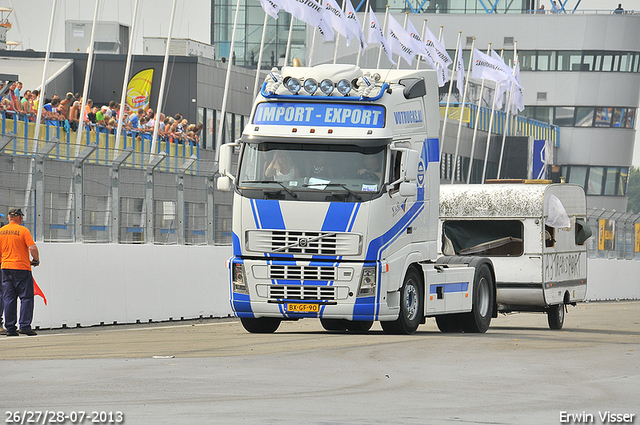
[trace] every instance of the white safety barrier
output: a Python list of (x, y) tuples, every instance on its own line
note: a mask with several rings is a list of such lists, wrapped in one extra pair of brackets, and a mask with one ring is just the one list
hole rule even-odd
[[(150, 245), (39, 243), (42, 265), (33, 269), (33, 275), (48, 300), (46, 307), (41, 297), (36, 297), (33, 326), (43, 328), (87, 326), (105, 324), (176, 320), (204, 317), (226, 317), (232, 314), (229, 302), (229, 277), (224, 261), (231, 256), (231, 246), (172, 246)], [(587, 299), (593, 301), (623, 299), (640, 300), (640, 261), (590, 259), (588, 265), (588, 282)]]
[(177, 246), (147, 245), (38, 243), (42, 265), (33, 269), (33, 276), (49, 302), (46, 307), (41, 297), (36, 297), (33, 326), (43, 328), (87, 326), (102, 324), (127, 323), (189, 319), (203, 317), (226, 317), (232, 313), (229, 302), (229, 279), (225, 262), (231, 255), (231, 246)]

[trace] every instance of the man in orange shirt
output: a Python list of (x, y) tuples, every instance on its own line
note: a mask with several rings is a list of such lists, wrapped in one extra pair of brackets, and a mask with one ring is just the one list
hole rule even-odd
[[(31, 266), (39, 266), (39, 252), (29, 230), (22, 225), (23, 219), (23, 214), (20, 208), (9, 209), (9, 224), (0, 228), (0, 242), (1, 284), (5, 313), (6, 336), (16, 336), (20, 333), (31, 336), (36, 335), (31, 326), (34, 304), (34, 287)], [(20, 311), (19, 330), (16, 329), (17, 315), (17, 300), (18, 296), (21, 301)]]

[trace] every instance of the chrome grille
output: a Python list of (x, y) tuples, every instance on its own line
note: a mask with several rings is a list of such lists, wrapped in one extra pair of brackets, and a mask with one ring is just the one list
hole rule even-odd
[(302, 266), (280, 265), (271, 265), (269, 269), (269, 278), (272, 279), (307, 280), (323, 280), (330, 281), (337, 280), (337, 268), (330, 266)]
[(337, 288), (332, 286), (316, 286), (294, 285), (270, 285), (269, 288), (268, 298), (273, 299), (284, 299), (307, 300), (337, 300)]
[(276, 252), (290, 254), (326, 255), (331, 256), (359, 255), (361, 251), (361, 235), (352, 233), (327, 232), (292, 231), (283, 230), (248, 230), (246, 236), (246, 242), (248, 251), (267, 252), (272, 253)]

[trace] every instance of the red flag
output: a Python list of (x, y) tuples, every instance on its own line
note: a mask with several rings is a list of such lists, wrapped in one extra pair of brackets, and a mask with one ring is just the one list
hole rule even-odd
[(44, 294), (41, 289), (37, 284), (34, 277), (33, 281), (34, 285), (34, 296), (39, 296), (43, 298), (45, 305), (47, 305), (47, 300)]

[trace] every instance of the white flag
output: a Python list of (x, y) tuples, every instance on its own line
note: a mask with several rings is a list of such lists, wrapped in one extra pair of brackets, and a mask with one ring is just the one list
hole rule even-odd
[(323, 20), (326, 20), (331, 26), (335, 30), (342, 36), (348, 39), (348, 40), (354, 36), (348, 31), (346, 18), (341, 9), (338, 5), (335, 0), (323, 0), (324, 10), (323, 16)]
[[(510, 84), (508, 79), (502, 81), (497, 84), (495, 96), (496, 96), (496, 104), (498, 107), (498, 109), (502, 109), (503, 100), (504, 96), (509, 89), (510, 91)], [(493, 59), (502, 67), (506, 66), (502, 58), (492, 48), (491, 53), (491, 58)], [(506, 71), (508, 75), (511, 71)]]
[(453, 61), (447, 52), (444, 43), (441, 43), (427, 27), (425, 33), (424, 41), (427, 52), (425, 59), (434, 69), (439, 63), (445, 70)]
[[(346, 9), (347, 27), (350, 32), (358, 39), (361, 49), (363, 53), (367, 46), (361, 24), (356, 14), (352, 4), (350, 0), (346, 0)], [(349, 37), (347, 40), (347, 45), (351, 44)]]
[(512, 112), (513, 114), (517, 114), (516, 109), (519, 113), (525, 109), (522, 87), (520, 83), (520, 70), (519, 61), (516, 59), (515, 67), (514, 72), (514, 76), (518, 84), (519, 85), (515, 86), (512, 94), (513, 98), (512, 104), (514, 109)]
[(497, 82), (507, 81), (519, 85), (513, 76), (513, 71), (503, 62), (501, 58), (487, 55), (474, 48), (474, 59), (472, 75), (475, 78), (486, 79)]
[(457, 62), (455, 67), (455, 71), (457, 72), (456, 86), (459, 92), (463, 93), (464, 81), (464, 64), (462, 48), (461, 45), (462, 44), (461, 40), (457, 47), (458, 52), (457, 55)]
[(328, 22), (323, 19), (322, 19), (317, 27), (322, 37), (325, 42), (333, 41), (335, 35), (334, 31), (329, 22)]
[(387, 35), (393, 53), (396, 53), (403, 58), (411, 66), (413, 59), (416, 53), (414, 48), (415, 40), (410, 35), (397, 21), (393, 16), (389, 15)]
[(287, 0), (283, 2), (283, 9), (289, 13), (294, 17), (314, 27), (318, 27), (323, 16), (324, 10), (323, 6), (314, 0)]
[(424, 43), (422, 39), (413, 25), (410, 20), (408, 20), (407, 29), (406, 31), (408, 32), (410, 36), (414, 41), (414, 50), (417, 55), (424, 57), (428, 54)]
[(387, 56), (391, 63), (396, 64), (396, 63), (392, 58), (392, 53), (387, 41), (371, 7), (370, 9), (370, 22), (367, 41), (372, 44), (380, 44), (382, 48), (385, 52)]
[(265, 12), (276, 20), (278, 19), (278, 14), (281, 9), (283, 9), (283, 6), (280, 0), (259, 0), (262, 7)]

